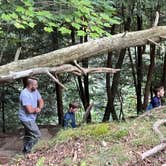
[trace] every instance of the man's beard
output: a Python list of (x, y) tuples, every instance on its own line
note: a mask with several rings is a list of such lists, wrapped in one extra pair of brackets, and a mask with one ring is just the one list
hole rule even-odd
[(36, 90), (37, 89), (33, 88), (31, 90), (32, 92)]

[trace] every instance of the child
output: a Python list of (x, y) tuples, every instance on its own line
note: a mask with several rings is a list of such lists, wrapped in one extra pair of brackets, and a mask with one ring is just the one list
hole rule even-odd
[(69, 104), (69, 109), (67, 113), (65, 113), (64, 118), (64, 127), (67, 128), (69, 127), (76, 128), (75, 117), (75, 113), (78, 109), (79, 107), (78, 103), (74, 102), (73, 102)]
[(160, 107), (161, 105), (161, 97), (165, 96), (164, 95), (164, 87), (162, 86), (156, 86), (153, 91), (155, 95), (152, 99), (149, 105), (148, 105), (146, 110), (150, 110), (156, 107)]

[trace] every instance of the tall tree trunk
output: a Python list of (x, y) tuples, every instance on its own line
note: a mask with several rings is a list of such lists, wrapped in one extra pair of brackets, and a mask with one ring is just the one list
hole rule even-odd
[[(64, 116), (63, 110), (63, 106), (62, 93), (62, 89), (58, 84), (54, 85), (56, 86), (56, 92), (57, 104), (58, 118), (58, 123), (59, 125), (63, 125), (63, 114)], [(59, 79), (60, 81), (60, 78)]]
[(128, 48), (128, 53), (131, 65), (132, 70), (133, 80), (134, 80), (135, 92), (137, 92), (137, 82), (136, 73), (133, 60), (132, 57), (130, 48)]
[[(138, 115), (141, 111), (142, 113), (142, 95), (141, 97), (142, 93), (142, 47), (140, 46), (138, 47), (137, 48), (137, 113)], [(138, 15), (137, 16), (137, 29), (140, 30), (142, 29), (142, 17)]]
[[(63, 114), (64, 116), (63, 109), (63, 104), (62, 93), (62, 89), (57, 83), (55, 84), (56, 88), (56, 95), (57, 107), (58, 119), (58, 123), (59, 125), (63, 125)], [(53, 50), (55, 50), (59, 49), (58, 33), (58, 29), (56, 28), (55, 28), (53, 33), (52, 34), (52, 41), (53, 47), (52, 45)]]
[(150, 92), (151, 85), (152, 79), (153, 74), (155, 65), (155, 46), (156, 45), (152, 44), (150, 46), (150, 63), (148, 71), (147, 79), (145, 87), (144, 98), (143, 109), (146, 109), (148, 102), (148, 100)]
[[(78, 76), (78, 81), (80, 92), (81, 97), (80, 95), (80, 97), (81, 99), (85, 110), (87, 110), (88, 107), (90, 103), (89, 90), (89, 79), (88, 74), (85, 76), (83, 76), (83, 83), (81, 77)], [(82, 62), (82, 66), (86, 68), (88, 68), (88, 59), (84, 59)], [(80, 38), (80, 43), (87, 42), (88, 40), (87, 41), (87, 36), (83, 37), (85, 38), (81, 37)], [(91, 115), (89, 112), (89, 115), (87, 117), (86, 122), (89, 123), (91, 122)]]
[[(120, 77), (120, 71), (119, 73), (115, 73), (113, 79), (112, 84), (109, 101), (107, 103), (106, 109), (104, 114), (103, 121), (104, 122), (109, 120), (110, 116), (110, 114), (112, 115), (112, 119), (114, 120), (118, 120), (118, 117), (115, 110), (114, 105), (114, 100), (117, 93), (119, 83)], [(126, 49), (124, 49), (120, 51), (119, 57), (115, 68), (117, 68), (121, 69), (125, 55), (126, 51)]]
[(165, 51), (164, 61), (163, 70), (163, 74), (161, 82), (163, 83), (164, 87), (165, 90), (166, 88), (166, 53)]

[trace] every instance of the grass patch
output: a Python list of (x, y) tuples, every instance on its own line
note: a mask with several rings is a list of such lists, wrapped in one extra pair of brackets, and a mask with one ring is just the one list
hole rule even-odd
[(71, 129), (64, 130), (63, 128), (61, 131), (57, 132), (59, 133), (50, 141), (51, 146), (53, 144), (64, 142), (67, 141), (71, 138), (82, 137), (91, 137), (98, 138), (102, 136), (107, 135), (109, 131), (109, 124), (107, 123), (103, 123), (99, 124), (96, 124), (83, 126), (79, 128)]

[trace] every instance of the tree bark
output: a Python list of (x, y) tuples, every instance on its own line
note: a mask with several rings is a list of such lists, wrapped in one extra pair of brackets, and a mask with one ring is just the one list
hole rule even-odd
[(107, 52), (109, 51), (107, 50), (117, 50), (126, 48), (134, 46), (139, 46), (147, 44), (149, 38), (154, 41), (159, 42), (163, 36), (164, 40), (166, 39), (164, 36), (166, 36), (166, 26), (157, 26), (159, 27), (154, 27), (150, 29), (139, 31), (133, 32), (129, 32), (124, 35), (123, 33), (118, 34), (114, 35), (110, 38), (107, 37), (95, 40), (90, 41), (82, 44), (78, 44), (73, 46), (57, 50), (41, 55), (35, 57), (22, 60), (20, 60), (1, 66), (0, 67), (0, 76), (2, 76), (8, 74), (13, 71), (19, 71), (40, 67), (51, 67), (69, 62), (70, 62), (74, 60), (79, 60), (83, 59)]
[[(58, 124), (63, 126), (63, 115), (64, 117), (63, 109), (63, 105), (62, 92), (63, 94), (62, 89), (62, 87), (57, 83), (55, 83), (56, 95), (57, 108), (58, 120)], [(52, 34), (52, 48), (55, 50), (57, 50), (59, 47), (58, 32), (58, 30), (59, 29), (55, 28), (53, 33)], [(56, 75), (55, 76), (56, 78)]]
[[(142, 113), (142, 76), (143, 78), (142, 73), (142, 48), (143, 47), (139, 46), (137, 48), (137, 94), (136, 92), (137, 96), (137, 113), (138, 115), (141, 111)], [(137, 15), (137, 29), (140, 30), (142, 29), (142, 16)]]
[(59, 125), (63, 125), (63, 118), (64, 114), (63, 111), (63, 107), (62, 92), (62, 88), (56, 83), (55, 87), (56, 85), (56, 93), (57, 105), (58, 119), (58, 123)]
[(155, 65), (155, 46), (156, 45), (152, 44), (150, 46), (150, 63), (148, 72), (147, 79), (145, 87), (144, 98), (143, 109), (146, 109), (148, 102), (148, 100), (150, 92), (151, 85), (152, 79), (153, 74)]
[(164, 86), (164, 89), (166, 89), (166, 51), (165, 53), (164, 60), (163, 71), (162, 82)]

